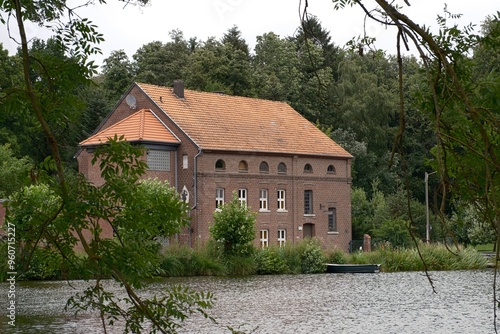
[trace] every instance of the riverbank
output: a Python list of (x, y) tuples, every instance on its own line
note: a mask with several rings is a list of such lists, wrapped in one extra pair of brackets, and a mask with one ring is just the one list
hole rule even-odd
[[(153, 276), (166, 277), (211, 276), (238, 276), (284, 274), (297, 274), (322, 273), (326, 271), (325, 263), (350, 263), (359, 264), (374, 263), (381, 264), (381, 272), (415, 271), (470, 270), (487, 268), (490, 261), (474, 248), (462, 248), (458, 250), (441, 244), (420, 244), (419, 248), (395, 249), (387, 245), (378, 246), (373, 252), (357, 252), (350, 254), (337, 250), (323, 250), (315, 240), (310, 240), (294, 245), (287, 245), (283, 247), (271, 247), (263, 249), (255, 249), (252, 255), (247, 257), (223, 256), (212, 244), (199, 248), (191, 248), (179, 245), (172, 245), (159, 251), (157, 264), (156, 262)], [(42, 249), (33, 257), (30, 269), (25, 271), (19, 269), (19, 280), (49, 280), (72, 279), (89, 279), (85, 275), (85, 270), (77, 266), (69, 267), (55, 254), (44, 253)], [(7, 271), (3, 263), (0, 267), (0, 281), (5, 281)]]

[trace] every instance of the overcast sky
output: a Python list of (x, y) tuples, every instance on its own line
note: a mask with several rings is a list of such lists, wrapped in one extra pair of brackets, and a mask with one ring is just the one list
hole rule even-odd
[[(271, 31), (283, 37), (294, 35), (299, 24), (299, 0), (151, 0), (151, 4), (143, 8), (128, 6), (124, 7), (123, 3), (115, 0), (108, 0), (108, 4), (92, 6), (82, 12), (83, 17), (88, 17), (99, 27), (99, 31), (104, 34), (105, 42), (100, 45), (103, 55), (95, 59), (99, 64), (114, 50), (123, 49), (130, 57), (143, 45), (153, 41), (161, 41), (165, 43), (169, 41), (168, 32), (174, 29), (182, 30), (186, 39), (195, 37), (203, 41), (212, 35), (219, 40), (230, 27), (236, 25), (251, 48), (255, 45), (257, 36)], [(329, 31), (335, 44), (342, 46), (349, 40), (363, 32), (363, 15), (359, 8), (351, 8), (335, 11), (331, 0), (308, 0), (310, 14), (316, 15), (324, 27)], [(453, 13), (461, 13), (464, 17), (458, 22), (460, 27), (471, 22), (480, 25), (487, 15), (491, 15), (500, 9), (500, 0), (448, 0), (448, 10)], [(417, 23), (436, 26), (436, 14), (443, 14), (444, 0), (409, 0), (411, 6), (404, 12)], [(394, 32), (386, 30), (374, 23), (368, 23), (367, 28), (370, 34), (379, 40), (377, 47), (394, 53)], [(16, 43), (7, 38), (6, 30), (3, 26), (0, 31), (0, 42), (13, 54), (17, 47)], [(27, 29), (31, 37), (47, 38), (51, 35), (36, 26), (31, 26)], [(69, 0), (68, 3), (81, 3), (83, 0)]]

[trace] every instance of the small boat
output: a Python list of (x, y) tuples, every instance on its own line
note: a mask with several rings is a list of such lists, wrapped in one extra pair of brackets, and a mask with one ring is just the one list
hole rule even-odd
[(380, 264), (326, 264), (327, 268), (326, 272), (329, 273), (376, 273), (380, 272)]

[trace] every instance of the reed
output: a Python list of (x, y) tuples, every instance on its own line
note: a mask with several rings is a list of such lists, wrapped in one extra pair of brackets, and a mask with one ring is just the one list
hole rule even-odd
[(460, 270), (483, 269), (487, 267), (487, 259), (474, 249), (470, 248), (448, 249), (444, 244), (427, 244), (421, 243), (419, 247), (422, 258), (420, 256), (417, 248), (400, 248), (395, 249), (385, 245), (380, 246), (377, 250), (367, 253), (359, 252), (348, 255), (348, 263), (378, 263), (382, 264), (382, 270), (386, 272), (405, 271), (420, 271), (424, 270), (424, 261), (429, 271), (450, 270)]

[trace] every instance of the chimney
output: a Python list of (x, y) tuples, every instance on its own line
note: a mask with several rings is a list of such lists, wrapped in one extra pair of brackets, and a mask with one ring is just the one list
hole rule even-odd
[(173, 84), (173, 91), (175, 95), (179, 98), (184, 98), (184, 84), (182, 80), (175, 80)]

